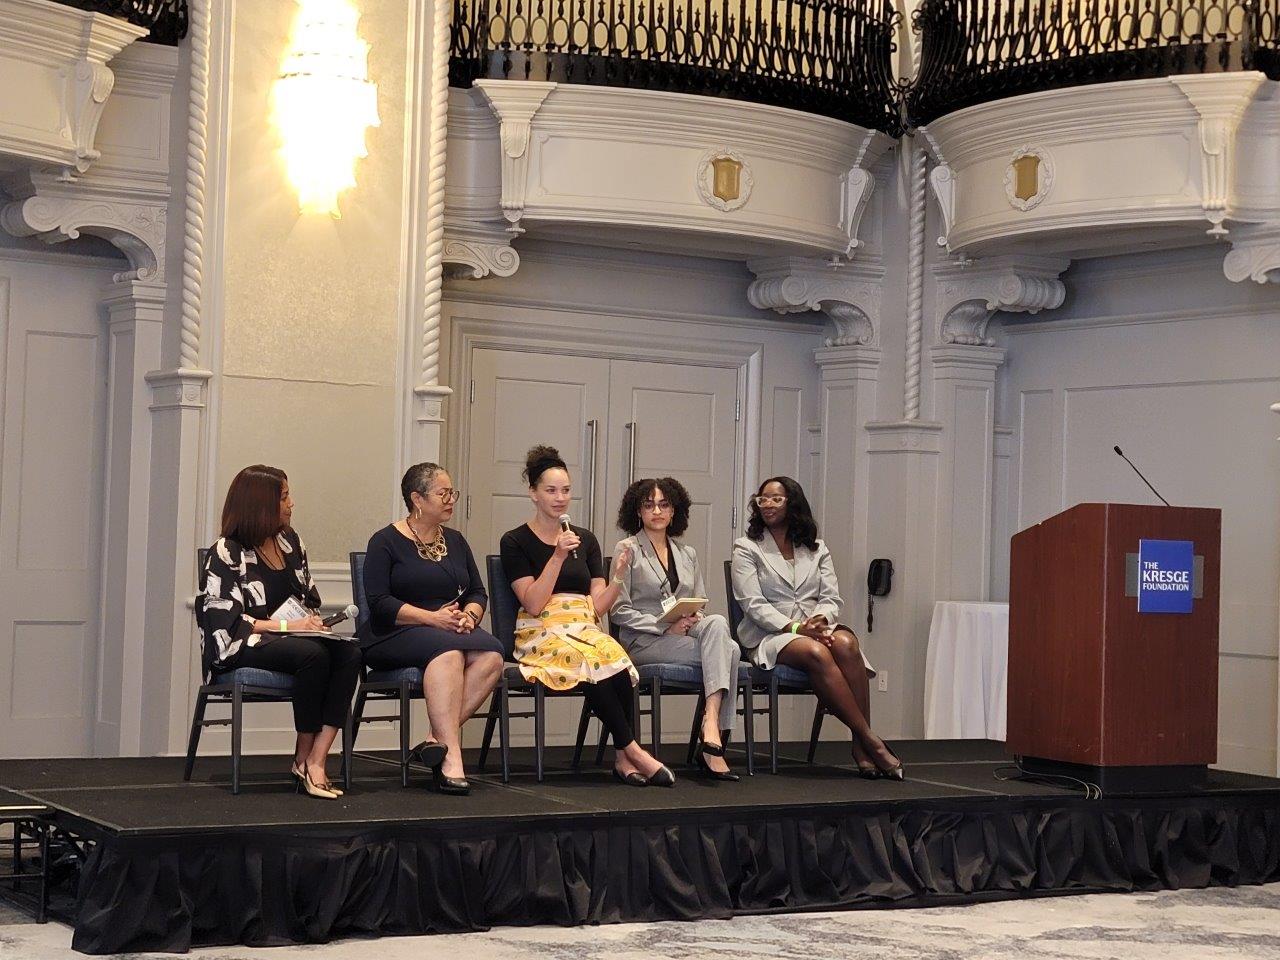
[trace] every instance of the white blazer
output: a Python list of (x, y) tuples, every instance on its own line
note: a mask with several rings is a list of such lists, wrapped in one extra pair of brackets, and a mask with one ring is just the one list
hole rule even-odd
[(815, 551), (799, 545), (794, 548), (794, 567), (781, 554), (772, 536), (766, 531), (760, 542), (743, 537), (734, 542), (731, 569), (733, 593), (744, 614), (737, 630), (738, 641), (744, 647), (752, 651), (769, 638), (782, 635), (792, 638), (787, 629), (792, 622), (802, 621), (815, 614), (822, 614), (833, 627), (838, 622), (841, 600), (831, 555), (824, 542), (819, 540)]

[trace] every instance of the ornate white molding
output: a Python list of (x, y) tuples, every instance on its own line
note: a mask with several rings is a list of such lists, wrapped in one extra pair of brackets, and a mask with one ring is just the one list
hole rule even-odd
[[(907, 276), (907, 326), (904, 380), (904, 421), (915, 421), (919, 418), (923, 321), (924, 256), (926, 220), (926, 185), (928, 158), (922, 146), (913, 139), (905, 142), (909, 157), (909, 242)], [(939, 243), (946, 243), (944, 236), (939, 238)]]
[(1035, 313), (1060, 306), (1065, 298), (1065, 284), (1057, 278), (1070, 264), (1070, 260), (1052, 257), (1010, 256), (939, 265), (933, 269), (937, 318), (937, 341), (942, 344), (954, 344), (966, 346), (991, 346), (994, 342), (985, 334), (991, 317), (997, 311)]
[(1236, 282), (1252, 280), (1258, 283), (1280, 283), (1280, 223), (1239, 226), (1233, 230), (1230, 242), (1231, 248), (1224, 258), (1223, 270), (1227, 279)]
[(939, 247), (946, 247), (952, 224), (954, 221), (957, 183), (955, 173), (951, 167), (945, 164), (939, 164), (929, 173), (928, 182), (938, 204), (942, 223), (942, 231), (935, 241)]
[[(26, 88), (22, 95), (38, 99), (57, 87), (59, 103), (32, 103), (16, 122), (0, 109), (0, 152), (26, 160), (59, 165), (67, 178), (84, 173), (100, 155), (94, 144), (97, 128), (116, 78), (106, 62), (148, 31), (122, 19), (41, 0), (0, 0), (0, 60), (6, 61), (4, 73), (9, 83)], [(40, 118), (56, 116), (57, 122), (43, 126)]]
[(844, 254), (846, 258), (852, 257), (855, 251), (862, 243), (857, 236), (862, 218), (874, 190), (875, 178), (871, 172), (860, 166), (854, 166), (847, 171), (842, 181), (842, 196), (841, 225), (848, 242)]
[(210, 28), (210, 0), (189, 0), (189, 49), (190, 53), (189, 96), (186, 154), (187, 164), (185, 184), (182, 265), (181, 325), (179, 351), (179, 368), (195, 368), (199, 362), (202, 316), (202, 306), (205, 186), (208, 120), (209, 42)]
[(145, 379), (152, 389), (152, 401), (150, 407), (152, 411), (175, 409), (203, 409), (206, 405), (206, 385), (213, 375), (211, 371), (195, 369), (173, 369), (149, 372), (145, 375)]
[(446, 223), (443, 253), (444, 279), (482, 279), (488, 276), (506, 277), (514, 274), (520, 265), (519, 253), (509, 244), (510, 236), (504, 229), (482, 224), (450, 222)]
[(451, 0), (434, 0), (432, 11), (430, 94), (428, 116), (426, 212), (424, 226), (424, 258), (420, 389), (434, 387), (439, 381), (439, 365), (445, 214), (447, 145), (448, 139), (448, 66), (452, 8)]
[(1207, 234), (1220, 238), (1229, 232), (1222, 224), (1228, 212), (1236, 135), (1245, 111), (1265, 78), (1259, 71), (1228, 74), (1185, 75), (1169, 77), (1169, 81), (1181, 91), (1197, 113), (1201, 152), (1201, 205), (1210, 224)]
[(526, 200), (532, 121), (542, 104), (558, 84), (552, 82), (479, 80), (473, 86), (481, 91), (494, 115), (499, 120), (502, 162), (501, 207), (513, 233), (520, 233), (519, 222), (523, 215)]
[(748, 287), (748, 300), (755, 307), (785, 314), (820, 311), (830, 318), (834, 327), (834, 335), (826, 339), (826, 346), (878, 346), (880, 313), (884, 268), (878, 264), (854, 263), (834, 265), (827, 261), (801, 258), (785, 257), (750, 260), (746, 265), (758, 278)]
[(157, 283), (164, 282), (167, 208), (163, 202), (150, 198), (139, 198), (126, 192), (78, 182), (68, 182), (43, 174), (25, 174), (5, 181), (5, 188), (15, 199), (0, 209), (0, 227), (16, 236), (33, 236), (51, 244), (78, 238), (82, 233), (103, 237), (123, 252), (129, 260), (131, 269), (116, 275), (115, 281), (136, 280)]

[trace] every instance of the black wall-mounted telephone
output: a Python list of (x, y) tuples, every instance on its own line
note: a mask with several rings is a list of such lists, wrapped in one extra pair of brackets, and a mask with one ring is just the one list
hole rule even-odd
[(884, 558), (878, 558), (871, 561), (868, 568), (867, 577), (868, 606), (867, 617), (867, 633), (873, 632), (873, 608), (874, 598), (880, 596), (886, 596), (890, 593), (892, 581), (893, 567), (891, 560)]

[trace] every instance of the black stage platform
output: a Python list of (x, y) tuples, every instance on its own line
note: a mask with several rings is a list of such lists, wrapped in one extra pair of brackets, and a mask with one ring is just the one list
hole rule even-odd
[(999, 744), (977, 741), (919, 741), (894, 744), (907, 767), (906, 783), (855, 778), (844, 745), (825, 742), (813, 767), (802, 762), (805, 745), (790, 744), (779, 776), (761, 773), (738, 784), (711, 782), (671, 762), (681, 779), (674, 790), (617, 785), (604, 769), (567, 770), (568, 751), (551, 750), (544, 784), (517, 768), (510, 785), (474, 775), (471, 797), (445, 797), (429, 791), (425, 772), (402, 790), (397, 767), (357, 758), (353, 793), (335, 802), (293, 795), (283, 757), (246, 757), (243, 793), (231, 796), (227, 758), (201, 757), (193, 783), (181, 783), (181, 758), (0, 761), (0, 785), (54, 808), (59, 829), (82, 839), (78, 887), (68, 905), (76, 949), (90, 953), (186, 949), (193, 945), (310, 943), (339, 937), (475, 930), (500, 925), (571, 924), (704, 918), (773, 911), (912, 906), (1031, 896), (1261, 883), (1280, 880), (1280, 780), (1213, 771), (1206, 787), (1171, 796), (1110, 796), (1093, 801), (1069, 790), (996, 778), (997, 772), (1012, 773)]

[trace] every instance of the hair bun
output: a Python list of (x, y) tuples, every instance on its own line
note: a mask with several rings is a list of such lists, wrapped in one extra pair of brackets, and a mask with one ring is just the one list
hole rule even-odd
[(550, 469), (562, 469), (567, 471), (567, 466), (556, 448), (549, 445), (541, 444), (531, 447), (527, 454), (525, 467), (522, 472), (522, 476), (531, 488), (536, 486), (543, 473)]

